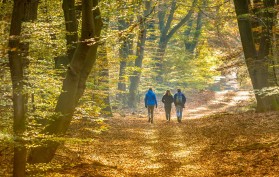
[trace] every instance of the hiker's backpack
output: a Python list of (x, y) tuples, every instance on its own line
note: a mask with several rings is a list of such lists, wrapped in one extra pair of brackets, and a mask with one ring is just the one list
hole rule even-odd
[(175, 103), (176, 102), (178, 104), (182, 104), (183, 102), (183, 100), (182, 93), (178, 93), (176, 97)]

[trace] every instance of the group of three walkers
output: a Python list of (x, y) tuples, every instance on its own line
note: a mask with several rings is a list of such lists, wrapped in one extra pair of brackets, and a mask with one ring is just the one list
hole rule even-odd
[[(174, 103), (176, 108), (176, 113), (178, 122), (181, 122), (183, 110), (184, 106), (185, 108), (186, 99), (185, 95), (181, 92), (181, 89), (177, 89), (177, 93), (173, 96), (172, 95), (170, 91), (171, 90), (167, 90), (165, 94), (162, 98), (162, 103), (163, 101), (164, 105), (166, 116), (167, 121), (170, 121), (171, 113), (172, 103)], [(145, 101), (145, 106), (148, 110), (148, 122), (149, 122), (153, 123), (154, 111), (154, 107), (158, 108), (157, 107), (157, 101), (156, 96), (152, 89), (153, 88), (149, 88), (148, 92), (146, 93), (144, 101)]]

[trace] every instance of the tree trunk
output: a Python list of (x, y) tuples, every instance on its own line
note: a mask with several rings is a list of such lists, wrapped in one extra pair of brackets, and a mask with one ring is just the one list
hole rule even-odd
[(67, 51), (68, 63), (70, 63), (72, 59), (77, 45), (76, 44), (77, 40), (78, 42), (78, 36), (77, 31), (78, 27), (76, 15), (75, 8), (75, 0), (63, 0), (63, 4), (62, 5), (64, 13), (65, 23), (66, 27), (66, 31)]
[(156, 70), (156, 80), (158, 83), (162, 83), (163, 81), (163, 60), (167, 46), (168, 40), (167, 42), (167, 37), (162, 35), (161, 37), (160, 35), (160, 38), (158, 46), (155, 57), (154, 58), (157, 72)]
[[(248, 16), (250, 13), (248, 0), (234, 0), (239, 29), (243, 48), (245, 60), (255, 93), (256, 98), (257, 102), (257, 111), (262, 112), (272, 110), (278, 110), (278, 105), (275, 95), (271, 96), (266, 96), (260, 92), (263, 89), (269, 87), (268, 79), (269, 73), (268, 75), (268, 70), (269, 64), (268, 57), (270, 50), (270, 34), (268, 34), (269, 29), (267, 28), (273, 27), (268, 24), (262, 25), (263, 31), (260, 33), (256, 33), (255, 32), (253, 36), (252, 28), (252, 24)], [(255, 43), (255, 41), (259, 41), (259, 43)]]
[[(131, 40), (131, 35), (128, 35), (121, 39), (121, 45), (119, 49), (120, 61), (119, 77), (118, 84), (118, 89), (119, 93), (117, 95), (117, 99), (124, 104), (125, 104), (125, 100), (126, 84), (126, 78), (125, 80), (126, 74), (126, 70), (127, 62), (130, 52), (131, 43), (132, 39)], [(125, 20), (121, 19), (119, 19), (118, 21), (119, 23), (119, 27), (117, 28), (121, 31), (126, 29), (129, 25)]]
[(98, 56), (99, 58), (97, 62), (96, 63), (94, 71), (95, 71), (95, 75), (94, 79), (95, 81), (94, 83), (95, 87), (93, 95), (93, 102), (101, 107), (101, 113), (102, 115), (111, 117), (112, 116), (112, 112), (110, 104), (109, 85), (109, 76), (108, 61), (106, 49), (106, 44), (104, 41), (100, 46), (100, 51), (99, 49)]
[[(96, 59), (96, 52), (102, 24), (100, 16), (99, 8), (93, 8), (98, 6), (98, 0), (82, 0), (82, 26), (81, 41), (78, 45), (72, 60), (68, 69), (66, 77), (63, 83), (62, 91), (59, 97), (55, 111), (57, 112), (57, 114), (46, 128), (43, 133), (53, 135), (63, 135), (68, 128), (72, 118), (78, 100), (81, 94), (77, 94), (83, 92), (86, 79)], [(51, 161), (59, 144), (58, 142), (51, 141), (49, 140), (46, 145), (37, 147), (32, 149), (28, 160), (30, 164), (37, 163), (46, 163)], [(95, 55), (89, 57), (90, 50), (92, 50)], [(92, 45), (92, 39), (96, 42)]]
[[(144, 50), (146, 38), (146, 34), (147, 32), (146, 28), (147, 28), (145, 23), (143, 21), (143, 16), (141, 16), (140, 18), (139, 16), (140, 25), (139, 34), (138, 38), (136, 56), (135, 65), (136, 69), (133, 74), (134, 75), (130, 77), (130, 82), (129, 95), (129, 107), (134, 108), (136, 108), (137, 104), (136, 105), (137, 101), (136, 96), (137, 96), (138, 88), (140, 81), (142, 65), (142, 63), (144, 55)], [(144, 16), (145, 16), (150, 13), (151, 9), (151, 1), (144, 1), (145, 5)]]
[[(96, 86), (95, 93), (95, 95), (93, 92), (93, 102), (97, 103), (101, 108), (101, 114), (104, 116), (112, 117), (112, 112), (110, 104), (110, 96), (109, 73), (109, 60), (108, 62), (106, 43), (104, 40), (100, 45), (98, 53), (98, 58), (99, 58), (95, 65), (95, 80), (94, 85)], [(104, 25), (103, 30), (106, 34), (107, 33), (108, 27), (107, 25)], [(106, 20), (106, 24), (108, 24), (109, 20), (105, 19)]]
[(37, 19), (37, 15), (39, 0), (30, 0), (26, 1), (25, 5), (24, 20), (25, 22), (29, 21), (33, 21)]
[(24, 83), (23, 81), (24, 77), (23, 72), (23, 63), (22, 58), (20, 52), (20, 39), (22, 23), (24, 19), (24, 15), (25, 9), (24, 9), (26, 1), (20, 0), (14, 0), (14, 4), (10, 29), (9, 48), (9, 63), (12, 81), (13, 89), (13, 98), (14, 120), (13, 128), (15, 139), (13, 169), (13, 177), (21, 176), (25, 176), (26, 158), (26, 148), (22, 136), (25, 131), (26, 109), (25, 104), (26, 96), (23, 90)]
[[(272, 51), (271, 56), (273, 56), (271, 60), (272, 68), (271, 66), (272, 71), (271, 72), (273, 76), (273, 80), (270, 81), (272, 86), (279, 86), (279, 66), (278, 68), (279, 64), (279, 33), (278, 35), (275, 31), (279, 30), (277, 29), (279, 28), (275, 27), (272, 32), (273, 32), (272, 37)], [(274, 15), (275, 17), (273, 18), (274, 20), (274, 24), (278, 23), (278, 19), (276, 18), (275, 18), (278, 14), (278, 11), (276, 11)], [(279, 5), (279, 1), (277, 1), (277, 6)], [(277, 98), (278, 103), (279, 102), (279, 98)]]
[(184, 32), (185, 39), (184, 40), (185, 50), (187, 51), (191, 51), (188, 49), (190, 49), (192, 41), (190, 37), (192, 33), (194, 21), (194, 19), (192, 16), (188, 22), (187, 21), (186, 27), (187, 27), (185, 31)]

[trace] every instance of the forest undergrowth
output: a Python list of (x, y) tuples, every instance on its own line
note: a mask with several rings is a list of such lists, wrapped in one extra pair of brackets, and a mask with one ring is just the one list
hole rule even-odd
[[(247, 95), (242, 92), (225, 92), (221, 93), (206, 93), (207, 97), (203, 95), (199, 98), (200, 103), (194, 102), (198, 99), (189, 100), (182, 123), (177, 123), (174, 111), (170, 122), (165, 121), (163, 110), (160, 106), (155, 112), (155, 117), (154, 124), (148, 123), (144, 110), (136, 114), (115, 114), (113, 118), (100, 120), (84, 119), (77, 119), (72, 124), (68, 136), (73, 137), (92, 140), (82, 143), (67, 143), (58, 151), (53, 163), (61, 163), (65, 165), (60, 168), (47, 171), (44, 176), (109, 176), (144, 176), (148, 177), (153, 176), (187, 176), (191, 177), (240, 176), (246, 176), (260, 177), (265, 176), (272, 177), (278, 176), (279, 172), (279, 125), (278, 112), (262, 113), (256, 113), (242, 109), (250, 103)], [(235, 111), (237, 110), (244, 110), (245, 112)]]

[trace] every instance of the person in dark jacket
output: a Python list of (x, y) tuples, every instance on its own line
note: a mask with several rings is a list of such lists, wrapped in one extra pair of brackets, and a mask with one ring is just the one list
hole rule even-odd
[(169, 121), (170, 121), (171, 114), (171, 110), (173, 101), (173, 97), (170, 91), (171, 90), (167, 90), (165, 94), (162, 98), (162, 102), (164, 103), (164, 107), (166, 115), (166, 120)]
[(174, 102), (176, 109), (177, 118), (178, 122), (181, 122), (183, 110), (184, 106), (185, 108), (186, 99), (185, 95), (181, 92), (181, 89), (177, 89), (177, 93), (174, 96)]
[(145, 107), (148, 108), (148, 122), (149, 122), (153, 123), (154, 109), (155, 105), (157, 109), (157, 101), (155, 93), (152, 90), (152, 88), (149, 88), (149, 89), (145, 96)]

